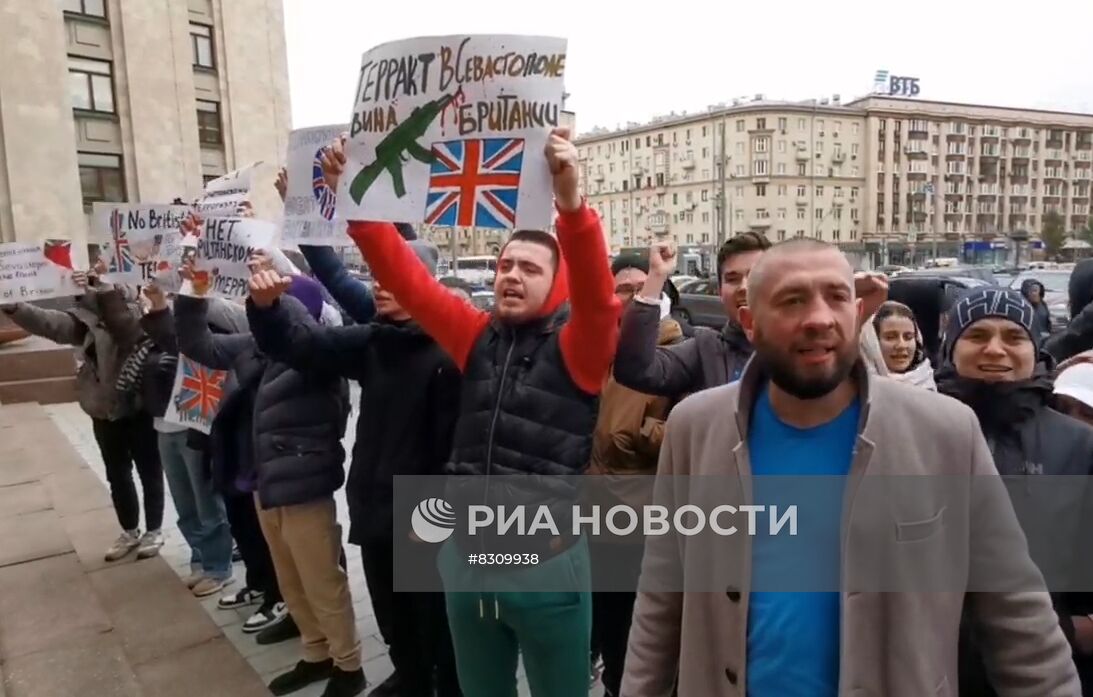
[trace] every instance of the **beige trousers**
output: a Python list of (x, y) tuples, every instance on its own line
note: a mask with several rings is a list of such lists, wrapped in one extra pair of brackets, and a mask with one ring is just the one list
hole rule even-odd
[(361, 668), (361, 646), (357, 631), (347, 575), (339, 564), (341, 549), (341, 528), (336, 519), (336, 505), (332, 498), (296, 505), (263, 510), (255, 494), (258, 517), (271, 554), (281, 592), (292, 616), (300, 630), (305, 662), (319, 662), (331, 658), (338, 669), (351, 672)]

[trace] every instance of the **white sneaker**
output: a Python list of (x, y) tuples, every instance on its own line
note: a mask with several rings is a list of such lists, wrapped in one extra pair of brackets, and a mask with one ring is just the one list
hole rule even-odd
[(147, 531), (139, 541), (137, 556), (138, 559), (148, 559), (159, 555), (161, 549), (164, 545), (164, 540), (163, 533), (159, 530)]
[(218, 609), (225, 610), (241, 608), (262, 603), (264, 596), (263, 592), (244, 587), (234, 594), (223, 596), (218, 603)]
[(123, 531), (107, 551), (105, 555), (105, 561), (110, 562), (118, 561), (126, 556), (140, 545), (141, 540), (139, 536), (139, 531)]
[(286, 604), (282, 601), (271, 606), (264, 605), (247, 619), (243, 624), (242, 631), (247, 634), (257, 633), (281, 620), (288, 613)]

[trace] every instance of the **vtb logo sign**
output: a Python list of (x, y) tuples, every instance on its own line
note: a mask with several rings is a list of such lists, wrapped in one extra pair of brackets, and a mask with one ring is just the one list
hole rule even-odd
[(443, 542), (451, 536), (455, 529), (456, 521), (454, 510), (447, 502), (439, 498), (431, 498), (421, 501), (415, 508), (411, 517), (411, 526), (416, 536), (424, 542), (433, 543)]
[(890, 76), (889, 80), (888, 91), (889, 95), (913, 97), (918, 95), (920, 91), (919, 82), (918, 78), (912, 77)]

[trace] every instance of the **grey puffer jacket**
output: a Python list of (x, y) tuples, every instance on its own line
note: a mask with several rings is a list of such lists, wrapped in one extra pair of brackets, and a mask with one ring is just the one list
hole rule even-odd
[(634, 300), (623, 314), (614, 368), (614, 377), (618, 383), (633, 390), (647, 394), (677, 398), (698, 391), (727, 384), (738, 379), (752, 353), (752, 347), (740, 328), (729, 323), (720, 331), (702, 327), (695, 328), (693, 337), (677, 344), (658, 346), (660, 307)]
[[(174, 305), (179, 353), (212, 369), (232, 371), (210, 437), (214, 475), (219, 487), (246, 491), (254, 486), (263, 509), (302, 504), (328, 496), (343, 485), (345, 452), (341, 444), (349, 411), (348, 383), (330, 370), (297, 371), (262, 354), (250, 333), (215, 335), (210, 331), (205, 300), (179, 296)], [(287, 296), (281, 300), (297, 322), (313, 322), (301, 303)], [(249, 462), (237, 462), (241, 455)]]
[(21, 302), (6, 312), (17, 325), (30, 332), (58, 343), (77, 347), (78, 366), (76, 380), (78, 402), (83, 410), (94, 419), (117, 420), (132, 415), (137, 409), (137, 404), (117, 392), (116, 384), (122, 366), (143, 335), (136, 306), (131, 304), (125, 288), (104, 283), (87, 289), (85, 294), (77, 298), (74, 306), (67, 310), (52, 310)]

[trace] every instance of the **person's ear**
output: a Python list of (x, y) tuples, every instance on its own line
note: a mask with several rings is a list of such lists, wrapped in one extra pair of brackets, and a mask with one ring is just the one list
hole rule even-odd
[(749, 341), (753, 341), (755, 330), (755, 315), (749, 306), (745, 305), (739, 308), (739, 317), (740, 323)]

